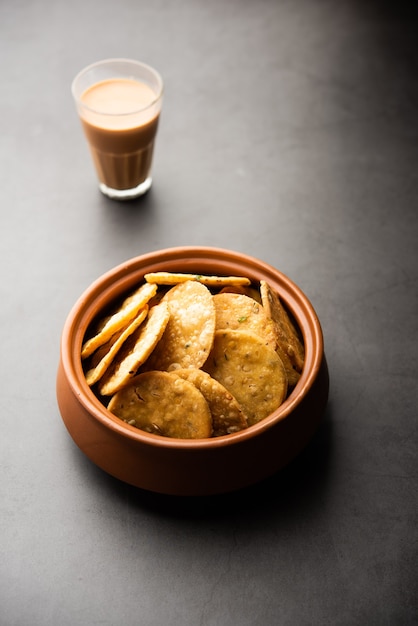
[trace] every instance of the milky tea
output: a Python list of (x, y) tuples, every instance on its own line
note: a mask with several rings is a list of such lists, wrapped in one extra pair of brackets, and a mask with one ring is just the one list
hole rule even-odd
[(158, 74), (150, 67), (135, 61), (121, 60), (111, 60), (98, 63), (83, 70), (73, 82), (73, 91), (84, 132), (86, 136), (99, 181), (99, 187), (104, 194), (116, 199), (127, 199), (141, 195), (149, 189), (152, 183), (151, 172), (153, 152), (161, 108), (162, 96), (162, 81)]

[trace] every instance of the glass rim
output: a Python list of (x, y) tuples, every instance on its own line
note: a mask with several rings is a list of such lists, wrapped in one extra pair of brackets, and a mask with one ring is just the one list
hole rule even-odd
[[(71, 91), (74, 99), (77, 105), (87, 111), (96, 114), (108, 117), (119, 116), (131, 116), (142, 112), (156, 105), (162, 99), (164, 88), (163, 80), (159, 72), (153, 67), (146, 63), (132, 59), (126, 58), (110, 58), (92, 63), (86, 66), (76, 74), (71, 83)], [(109, 65), (113, 63), (124, 63), (145, 69), (155, 76), (159, 88), (154, 99), (148, 104), (128, 112), (118, 113), (104, 112), (90, 106), (82, 102), (80, 97), (76, 92), (76, 85), (79, 80), (90, 71), (101, 66)], [(92, 85), (96, 82), (101, 82), (96, 80)]]

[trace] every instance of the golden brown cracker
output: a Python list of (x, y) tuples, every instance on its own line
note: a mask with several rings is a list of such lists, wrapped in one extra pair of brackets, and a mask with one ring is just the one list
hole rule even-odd
[(167, 303), (162, 302), (150, 309), (147, 320), (131, 337), (122, 349), (118, 357), (109, 368), (99, 385), (99, 393), (106, 396), (114, 394), (129, 382), (136, 374), (139, 368), (147, 359), (152, 352), (165, 331), (169, 318), (169, 313)]
[(206, 372), (199, 369), (189, 368), (187, 369), (175, 370), (174, 374), (192, 382), (202, 394), (207, 402), (211, 413), (213, 426), (213, 436), (215, 437), (229, 434), (240, 431), (247, 428), (247, 418), (234, 396), (218, 381), (213, 378)]
[(247, 295), (230, 293), (220, 293), (213, 296), (216, 314), (216, 330), (228, 329), (232, 330), (253, 332), (262, 338), (268, 345), (275, 346), (276, 340), (276, 336), (274, 326), (271, 320), (266, 314), (262, 305)]
[(124, 330), (117, 333), (113, 336), (109, 342), (97, 350), (92, 356), (91, 368), (86, 371), (86, 380), (89, 386), (92, 386), (100, 380), (111, 365), (119, 351), (122, 347), (127, 339), (137, 330), (147, 316), (149, 306), (145, 305), (134, 320)]
[(287, 355), (294, 368), (299, 374), (302, 370), (304, 361), (304, 347), (296, 329), (280, 300), (279, 296), (275, 293), (267, 282), (263, 280), (260, 283), (260, 291), (264, 308), (275, 324), (277, 336), (277, 342), (280, 346), (281, 350)]
[(276, 410), (286, 397), (287, 389), (287, 377), (282, 361), (273, 348), (269, 346), (258, 336), (251, 332), (230, 330), (218, 330), (215, 334), (214, 344), (210, 355), (204, 366), (204, 370), (226, 387), (239, 403), (247, 417), (249, 425), (255, 424)]
[(247, 277), (237, 276), (221, 276), (197, 274), (185, 273), (159, 272), (147, 273), (144, 278), (147, 282), (162, 285), (174, 285), (185, 282), (190, 280), (199, 282), (207, 286), (216, 287), (221, 287), (225, 285), (250, 285), (250, 281)]
[(165, 295), (162, 301), (167, 303), (170, 315), (164, 334), (144, 366), (146, 370), (162, 370), (167, 371), (178, 368), (194, 367), (200, 368), (206, 360), (212, 346), (215, 327), (215, 310), (211, 293), (204, 284), (194, 281), (186, 281), (171, 288)]
[(155, 294), (158, 286), (144, 283), (133, 293), (124, 300), (114, 313), (99, 322), (97, 329), (95, 334), (83, 344), (81, 354), (82, 360), (91, 355), (97, 348), (109, 341), (114, 334), (123, 329), (135, 318), (138, 313), (148, 302)]
[(255, 287), (251, 286), (229, 285), (231, 286), (226, 286), (219, 290), (219, 293), (234, 293), (248, 296), (260, 304), (261, 304), (261, 299), (259, 291)]
[(118, 392), (110, 401), (108, 408), (115, 415), (129, 424), (147, 432), (168, 437), (191, 439), (208, 438), (212, 433), (212, 421), (210, 411), (207, 403), (203, 396), (192, 383), (182, 378), (166, 372), (150, 371), (139, 375), (133, 379), (129, 385)]

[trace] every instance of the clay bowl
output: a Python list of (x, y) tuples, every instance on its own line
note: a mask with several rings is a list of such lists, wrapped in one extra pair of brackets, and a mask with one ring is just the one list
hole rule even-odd
[[(328, 399), (328, 372), (323, 346), (323, 337), (319, 321), (311, 304), (299, 288), (279, 271), (261, 261), (243, 254), (227, 250), (201, 247), (180, 247), (153, 252), (130, 260), (106, 273), (90, 286), (75, 304), (66, 321), (62, 334), (60, 359), (57, 376), (57, 399), (62, 418), (73, 440), (91, 461), (117, 479), (146, 490), (173, 495), (207, 495), (232, 491), (255, 483), (271, 475), (290, 462), (309, 442), (319, 423)], [(145, 273), (154, 271), (174, 271), (204, 274), (243, 275), (254, 281), (265, 280), (275, 289), (292, 314), (302, 333), (306, 352), (304, 369), (297, 385), (283, 404), (267, 418), (243, 431), (215, 438), (194, 440), (174, 439), (147, 433), (126, 424), (111, 414), (100, 402), (85, 382), (80, 355), (83, 338), (92, 320), (110, 304), (135, 287), (142, 279)]]

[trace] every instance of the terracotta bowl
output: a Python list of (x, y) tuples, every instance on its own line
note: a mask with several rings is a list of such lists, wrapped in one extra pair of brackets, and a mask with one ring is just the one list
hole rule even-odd
[[(173, 495), (203, 495), (227, 492), (248, 486), (271, 475), (290, 462), (309, 442), (319, 423), (328, 399), (328, 372), (323, 346), (323, 336), (318, 318), (308, 299), (292, 281), (277, 270), (261, 261), (243, 254), (227, 250), (201, 247), (182, 247), (158, 251), (134, 258), (106, 273), (90, 286), (75, 304), (66, 321), (62, 334), (60, 359), (57, 376), (57, 399), (62, 418), (73, 440), (92, 462), (111, 475), (125, 482), (146, 490)], [(240, 432), (215, 438), (194, 440), (174, 439), (146, 433), (124, 423), (107, 410), (86, 384), (81, 363), (80, 353), (84, 335), (92, 320), (111, 303), (136, 286), (148, 271), (174, 271), (206, 274), (243, 275), (255, 281), (266, 280), (275, 289), (294, 317), (302, 333), (306, 352), (304, 369), (297, 385), (283, 404), (273, 413), (262, 421)]]

